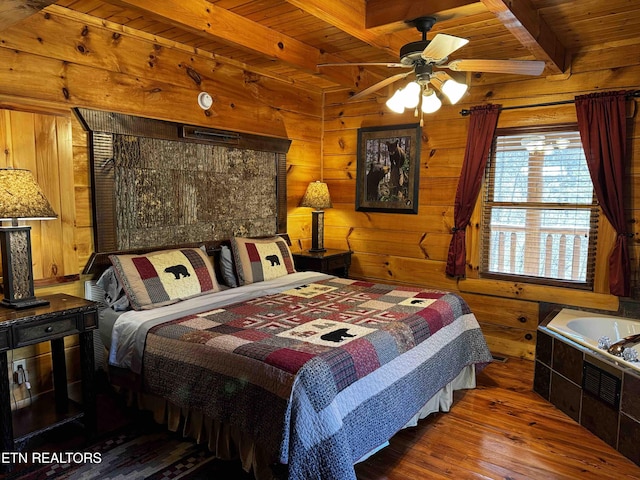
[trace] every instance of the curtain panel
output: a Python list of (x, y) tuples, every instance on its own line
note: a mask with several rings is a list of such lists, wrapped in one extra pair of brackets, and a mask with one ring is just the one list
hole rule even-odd
[(446, 270), (446, 274), (455, 277), (464, 277), (466, 273), (466, 228), (474, 208), (480, 189), (488, 157), (493, 140), (501, 105), (486, 105), (473, 107), (470, 112), (470, 122), (464, 160), (455, 198), (453, 234), (449, 248)]
[(624, 164), (627, 154), (626, 91), (606, 92), (577, 96), (575, 101), (579, 132), (596, 195), (604, 214), (617, 233), (616, 241), (609, 258), (609, 283), (611, 295), (628, 296), (630, 292), (630, 260), (624, 208)]

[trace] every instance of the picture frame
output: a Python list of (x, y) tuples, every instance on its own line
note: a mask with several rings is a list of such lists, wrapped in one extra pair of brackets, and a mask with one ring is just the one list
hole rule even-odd
[(355, 211), (366, 211), (411, 214), (418, 214), (419, 175), (421, 130), (418, 123), (392, 126), (366, 127), (358, 129), (356, 193)]

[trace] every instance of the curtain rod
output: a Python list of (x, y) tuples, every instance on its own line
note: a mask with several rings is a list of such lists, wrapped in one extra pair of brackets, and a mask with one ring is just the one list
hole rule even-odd
[[(511, 110), (516, 109), (538, 107), (542, 107), (560, 105), (566, 104), (575, 103), (574, 99), (570, 100), (542, 103), (516, 106), (504, 107), (500, 107), (499, 111), (506, 110)], [(640, 90), (636, 90), (631, 92), (627, 94), (627, 98), (636, 98), (640, 97)], [(472, 111), (468, 109), (464, 109), (459, 112), (463, 116), (468, 116)]]

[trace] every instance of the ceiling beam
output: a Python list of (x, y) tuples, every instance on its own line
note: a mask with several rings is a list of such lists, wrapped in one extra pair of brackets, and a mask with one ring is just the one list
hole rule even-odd
[(545, 61), (547, 71), (551, 74), (559, 74), (564, 73), (567, 67), (567, 51), (556, 35), (527, 0), (480, 0), (520, 42), (523, 46), (527, 48), (536, 59)]
[[(370, 45), (385, 51), (393, 57), (397, 57), (399, 50), (408, 40), (399, 35), (381, 33), (377, 31), (369, 30), (365, 27), (365, 18), (368, 5), (361, 1), (343, 1), (327, 2), (327, 0), (287, 0), (288, 3), (305, 12)], [(407, 29), (406, 24), (402, 28)]]
[(472, 4), (478, 3), (478, 0), (436, 0), (417, 2), (414, 0), (389, 1), (391, 0), (366, 0), (365, 25), (367, 29), (395, 24), (399, 23), (403, 24), (407, 21), (426, 16), (434, 16), (438, 18), (438, 13), (447, 18), (450, 16), (444, 12)]
[(387, 0), (366, 0), (366, 28), (382, 27), (405, 22), (421, 16), (434, 16), (440, 20), (449, 20), (459, 14), (463, 15), (469, 13), (469, 6), (482, 6), (492, 13), (536, 59), (545, 61), (547, 72), (551, 74), (559, 74), (564, 73), (568, 66), (568, 59), (567, 52), (555, 33), (533, 7), (529, 0), (433, 0), (429, 2), (416, 2), (412, 0), (391, 1)]
[[(189, 31), (200, 36), (257, 53), (307, 71), (316, 74), (318, 63), (344, 62), (344, 60), (334, 55), (328, 54), (286, 35), (213, 4), (205, 0), (192, 0), (188, 2), (181, 0), (106, 0), (112, 4), (141, 11), (144, 15)], [(374, 76), (367, 82), (361, 79), (355, 67), (322, 72), (326, 77), (340, 84), (360, 89), (373, 84), (381, 78)]]
[(36, 13), (46, 7), (54, 3), (57, 0), (2, 0), (0, 3), (0, 31), (3, 31), (10, 26)]

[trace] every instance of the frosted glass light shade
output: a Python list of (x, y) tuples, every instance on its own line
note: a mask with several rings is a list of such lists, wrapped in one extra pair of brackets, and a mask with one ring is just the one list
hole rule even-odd
[(420, 98), (420, 85), (416, 82), (411, 82), (402, 90), (402, 96), (404, 107), (410, 109), (414, 108), (418, 105)]
[(398, 89), (391, 98), (387, 99), (386, 106), (395, 113), (399, 114), (403, 113), (405, 108), (402, 96), (402, 89)]
[(421, 108), (423, 113), (433, 113), (441, 107), (442, 103), (433, 90), (429, 89), (424, 92), (422, 99), (422, 104)]
[(458, 102), (466, 92), (468, 88), (467, 84), (459, 83), (452, 79), (447, 79), (444, 83), (442, 87), (442, 92), (448, 97), (451, 104), (454, 104)]

